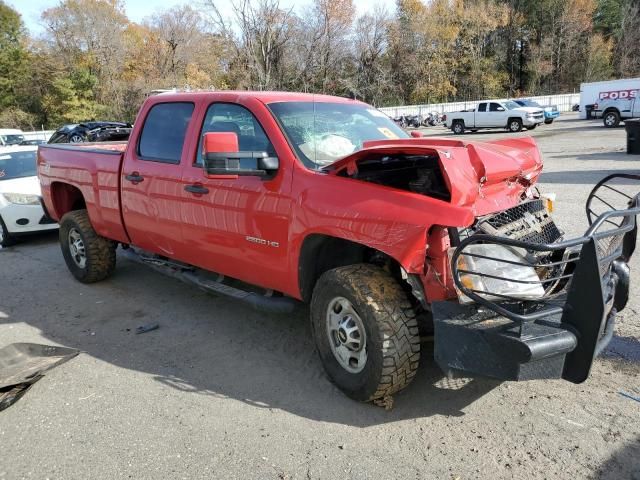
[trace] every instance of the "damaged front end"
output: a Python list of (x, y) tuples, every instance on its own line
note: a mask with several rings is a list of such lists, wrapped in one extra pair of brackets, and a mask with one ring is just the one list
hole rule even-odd
[(450, 231), (455, 247), (451, 249), (451, 271), (459, 301), (441, 301), (432, 303), (435, 332), (435, 359), (444, 371), (458, 371), (506, 380), (561, 378), (577, 383), (587, 380), (593, 360), (607, 345), (612, 337), (616, 313), (625, 307), (629, 290), (628, 262), (635, 248), (637, 233), (636, 217), (640, 211), (640, 175), (615, 174), (600, 181), (588, 197), (586, 209), (590, 227), (582, 237), (565, 239), (550, 217), (544, 198), (533, 199), (499, 213), (482, 217), (470, 228)]

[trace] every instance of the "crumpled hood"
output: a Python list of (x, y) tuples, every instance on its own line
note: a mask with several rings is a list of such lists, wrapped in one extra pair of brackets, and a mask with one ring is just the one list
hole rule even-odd
[(488, 142), (454, 140), (442, 138), (422, 138), (365, 142), (364, 147), (324, 168), (332, 174), (338, 174), (345, 171), (349, 176), (357, 171), (358, 162), (371, 157), (372, 154), (380, 155), (407, 154), (412, 155), (437, 154), (441, 169), (451, 195), (451, 204), (470, 208), (475, 217), (507, 209), (519, 203), (526, 192), (537, 180), (543, 166), (543, 162), (534, 139), (529, 136)]

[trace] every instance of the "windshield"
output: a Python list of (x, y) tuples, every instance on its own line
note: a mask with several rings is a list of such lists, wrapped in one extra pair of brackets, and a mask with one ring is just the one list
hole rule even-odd
[(508, 110), (512, 110), (514, 109), (521, 108), (522, 106), (513, 101), (506, 101), (502, 103)]
[(533, 107), (542, 108), (541, 105), (534, 101), (528, 100), (524, 100), (523, 102), (525, 107), (526, 106)]
[(35, 149), (30, 151), (26, 151), (6, 153), (0, 151), (0, 181), (37, 175), (36, 168), (36, 153)]
[(2, 140), (5, 145), (17, 145), (21, 143), (24, 139), (24, 136), (19, 134), (11, 134), (7, 135), (3, 135), (1, 136)]
[(386, 115), (378, 110), (363, 104), (306, 102), (283, 102), (270, 104), (269, 107), (279, 122), (298, 156), (308, 168), (318, 169), (354, 152), (361, 149), (364, 142), (374, 140), (404, 139), (411, 137), (400, 128)]

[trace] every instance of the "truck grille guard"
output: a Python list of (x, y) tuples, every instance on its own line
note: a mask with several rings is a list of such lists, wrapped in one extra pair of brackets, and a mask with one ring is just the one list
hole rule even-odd
[[(585, 205), (589, 227), (583, 236), (564, 240), (559, 231), (534, 200), (478, 222), (480, 233), (471, 234), (462, 240), (451, 256), (452, 277), (461, 296), (474, 301), (476, 305), (460, 305), (453, 302), (435, 302), (434, 317), (436, 343), (435, 358), (444, 370), (462, 370), (504, 379), (552, 378), (561, 377), (578, 384), (587, 378), (594, 357), (604, 349), (613, 335), (613, 325), (616, 313), (624, 308), (628, 299), (629, 279), (628, 261), (636, 247), (637, 227), (636, 217), (640, 212), (640, 193), (630, 196), (615, 184), (620, 181), (640, 185), (640, 175), (616, 174), (605, 177), (593, 188)], [(476, 245), (494, 246), (519, 252), (517, 256), (485, 254), (490, 249), (477, 249)], [(489, 273), (464, 266), (478, 261), (506, 267)], [(537, 275), (525, 277), (500, 275), (506, 270), (516, 271), (517, 267), (533, 268)], [(492, 291), (491, 285), (501, 285), (522, 286), (523, 295)], [(531, 297), (525, 294), (530, 287), (545, 294)], [(534, 216), (537, 221), (533, 229), (531, 221)], [(486, 234), (487, 230), (493, 230), (496, 234)], [(624, 208), (614, 207), (621, 202)], [(477, 283), (469, 278), (481, 279)]]

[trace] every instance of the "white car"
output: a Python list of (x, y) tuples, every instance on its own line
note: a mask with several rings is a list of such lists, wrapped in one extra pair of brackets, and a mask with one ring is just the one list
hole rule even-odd
[(0, 146), (4, 146), (17, 145), (21, 143), (21, 142), (25, 140), (24, 134), (21, 130), (15, 129), (0, 129)]
[(508, 100), (506, 101), (493, 101), (481, 102), (475, 109), (466, 111), (447, 113), (444, 126), (451, 129), (455, 134), (462, 134), (467, 130), (474, 132), (481, 129), (505, 128), (512, 132), (520, 132), (524, 126), (531, 131), (544, 122), (544, 112), (542, 108), (526, 107), (521, 106), (514, 102)]
[(37, 147), (31, 146), (12, 146), (0, 148), (0, 246), (5, 247), (14, 243), (16, 237), (25, 234), (48, 230), (57, 229), (58, 225), (44, 211), (41, 200), (41, 193), (36, 164)]

